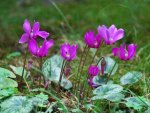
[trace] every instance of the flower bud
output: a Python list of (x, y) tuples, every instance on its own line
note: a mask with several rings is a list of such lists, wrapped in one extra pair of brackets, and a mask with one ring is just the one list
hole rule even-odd
[(101, 72), (103, 76), (104, 74), (104, 73), (106, 66), (106, 62), (104, 58), (103, 58), (101, 62)]

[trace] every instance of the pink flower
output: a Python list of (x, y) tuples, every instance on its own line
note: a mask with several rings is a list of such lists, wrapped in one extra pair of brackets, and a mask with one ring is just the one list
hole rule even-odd
[(29, 41), (29, 39), (36, 38), (37, 36), (41, 37), (45, 39), (49, 36), (49, 33), (45, 31), (39, 31), (40, 27), (40, 26), (39, 22), (34, 22), (32, 29), (31, 26), (28, 20), (26, 18), (23, 25), (23, 29), (25, 33), (23, 34), (22, 35), (19, 41), (19, 43), (25, 43)]
[(90, 65), (89, 69), (88, 70), (89, 75), (94, 76), (95, 76), (99, 74), (99, 70), (98, 66)]
[(63, 44), (62, 44), (60, 49), (60, 53), (62, 57), (63, 58), (68, 61), (71, 61), (75, 59), (76, 57), (76, 53), (78, 46), (79, 45), (72, 45), (65, 43)]
[(31, 54), (38, 57), (44, 57), (48, 55), (48, 50), (53, 46), (54, 42), (52, 39), (48, 41), (44, 40), (43, 45), (40, 47), (38, 47), (38, 45), (35, 39), (30, 39), (28, 43), (28, 48)]
[(91, 31), (86, 32), (84, 36), (85, 43), (89, 46), (87, 47), (94, 48), (99, 48), (102, 41), (100, 35), (96, 34), (97, 35), (94, 35), (94, 31), (91, 30)]
[(108, 28), (104, 25), (98, 27), (98, 32), (100, 36), (104, 39), (105, 44), (111, 45), (112, 44), (113, 44), (118, 40), (122, 39), (124, 36), (124, 30), (120, 28), (121, 29), (118, 29), (114, 26), (116, 25), (112, 25)]
[(133, 44), (130, 44), (128, 47), (128, 49), (126, 49), (126, 45), (124, 44), (125, 45), (121, 45), (120, 48), (115, 47), (115, 48), (112, 49), (112, 51), (115, 57), (116, 56), (118, 57), (122, 60), (132, 60), (136, 53), (136, 51), (137, 45)]

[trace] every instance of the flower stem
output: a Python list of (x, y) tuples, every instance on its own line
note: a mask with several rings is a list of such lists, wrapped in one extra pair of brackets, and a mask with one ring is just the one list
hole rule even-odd
[(109, 76), (108, 74), (108, 78), (106, 82), (107, 84), (108, 82), (110, 77), (117, 63), (115, 61), (115, 64), (114, 64), (112, 69), (111, 70)]
[(59, 94), (61, 84), (61, 80), (62, 80), (63, 73), (65, 66), (65, 61), (64, 59), (62, 65), (61, 69), (60, 76), (58, 84), (58, 92)]
[(97, 49), (92, 59), (90, 64), (92, 64), (98, 52), (98, 49)]
[[(42, 71), (42, 64), (43, 60), (44, 59), (40, 58), (40, 68)], [(42, 77), (40, 75), (39, 86), (40, 87), (42, 79)], [(43, 78), (44, 78), (44, 77), (43, 76)]]
[(88, 48), (87, 52), (84, 54), (86, 54), (83, 64), (81, 68), (81, 72), (79, 78), (78, 85), (78, 89), (80, 86), (81, 76), (83, 72), (84, 64), (85, 66), (86, 61), (90, 48)]
[(27, 51), (25, 51), (24, 61), (23, 66), (22, 75), (20, 79), (19, 85), (18, 89), (19, 87), (19, 90), (21, 90), (22, 82), (24, 74), (25, 68), (27, 57)]
[(81, 57), (79, 63), (80, 63), (78, 67), (77, 76), (77, 78), (80, 71), (80, 69), (82, 62), (83, 57), (86, 52), (86, 50), (87, 46), (85, 46)]
[[(82, 63), (83, 57), (86, 52), (87, 44), (84, 48), (83, 53), (82, 51), (82, 55), (80, 59), (78, 69), (77, 74), (77, 78), (80, 78), (79, 74), (81, 65)], [(73, 89), (75, 92), (76, 93), (77, 84), (75, 82), (74, 88), (76, 89)]]
[(96, 65), (98, 65), (101, 60), (105, 58), (104, 57), (100, 57), (100, 58), (97, 63)]
[(115, 61), (115, 64), (114, 64), (112, 69), (109, 75), (110, 77), (117, 63)]

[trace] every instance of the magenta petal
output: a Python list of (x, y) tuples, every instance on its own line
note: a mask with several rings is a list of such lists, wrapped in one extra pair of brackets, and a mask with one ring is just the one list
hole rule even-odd
[(52, 47), (54, 45), (54, 41), (52, 39), (46, 42), (46, 46), (48, 49)]
[(108, 38), (106, 33), (107, 29), (108, 28), (104, 25), (98, 27), (98, 32), (101, 37), (105, 39), (107, 39)]
[(111, 25), (108, 30), (109, 32), (110, 37), (113, 38), (116, 31), (117, 31), (117, 27), (116, 29), (115, 25)]
[(94, 43), (94, 31), (90, 30), (91, 31), (86, 32), (84, 36), (84, 39), (87, 45), (92, 48)]
[(125, 57), (126, 51), (126, 50), (125, 46), (121, 45), (120, 48), (120, 59), (122, 60), (126, 60), (126, 55)]
[(128, 47), (128, 58), (129, 60), (133, 58), (135, 55), (137, 46), (134, 44), (130, 44)]
[(38, 49), (38, 45), (37, 42), (33, 39), (31, 39), (30, 41), (29, 39), (28, 48), (31, 54), (35, 55), (36, 57), (39, 47)]
[(97, 76), (99, 73), (99, 69), (97, 65), (96, 66), (94, 65), (90, 65), (90, 66), (88, 70), (89, 75), (92, 76)]
[(46, 45), (46, 41), (44, 41), (43, 45), (39, 48), (38, 55), (38, 57), (45, 57), (48, 53), (48, 49)]
[(116, 47), (114, 48), (112, 48), (112, 52), (114, 56), (119, 56), (120, 49)]
[(39, 22), (35, 22), (33, 25), (33, 32), (36, 33), (39, 31), (40, 27), (40, 26)]
[(31, 27), (29, 22), (26, 18), (23, 25), (23, 27), (24, 31), (29, 34), (31, 31)]
[(114, 38), (115, 42), (116, 41), (124, 37), (124, 30), (122, 29), (117, 29), (119, 30), (115, 33)]
[(19, 43), (24, 43), (28, 41), (29, 39), (29, 35), (26, 33), (24, 33), (21, 37), (19, 41)]
[(40, 31), (36, 34), (39, 36), (46, 39), (49, 35), (49, 33), (45, 31)]
[(76, 53), (78, 46), (79, 45), (72, 45), (72, 48), (71, 46), (69, 50), (70, 56), (70, 60), (74, 60), (76, 57)]

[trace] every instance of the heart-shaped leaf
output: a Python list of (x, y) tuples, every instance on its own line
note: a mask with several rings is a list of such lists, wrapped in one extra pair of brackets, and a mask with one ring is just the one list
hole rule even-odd
[(92, 77), (94, 78), (92, 79), (94, 84), (99, 85), (103, 85), (107, 83), (107, 78), (106, 77), (94, 76), (96, 77)]
[(1, 107), (0, 112), (3, 113), (30, 113), (33, 108), (33, 106), (31, 102), (26, 98), (28, 97), (22, 96), (14, 96), (6, 100), (0, 104)]
[(18, 83), (15, 81), (9, 78), (1, 77), (0, 78), (0, 89), (9, 88), (18, 87)]
[(18, 92), (17, 88), (8, 88), (4, 89), (0, 89), (0, 99), (1, 99), (5, 97), (12, 96), (10, 95), (14, 94)]
[(123, 100), (125, 96), (123, 94), (119, 93), (116, 93), (114, 94), (101, 95), (97, 95), (93, 97), (92, 96), (92, 100), (96, 100), (101, 99), (99, 100), (106, 99), (113, 102), (117, 102), (122, 100), (122, 98)]
[(41, 93), (37, 95), (36, 96), (31, 98), (30, 100), (34, 106), (45, 107), (46, 107), (46, 105), (48, 102), (48, 95), (46, 95), (42, 93)]
[[(106, 66), (104, 71), (104, 75), (105, 74), (111, 75), (109, 74), (114, 75), (115, 74), (118, 68), (118, 65), (112, 58), (108, 57), (104, 57), (106, 62)], [(98, 65), (100, 69), (101, 71), (101, 63), (100, 61)]]
[(99, 95), (106, 95), (115, 94), (121, 92), (123, 89), (123, 87), (119, 85), (115, 84), (108, 84), (100, 86), (93, 91), (94, 94)]
[(0, 66), (0, 77), (5, 77), (16, 78), (15, 74), (12, 72), (4, 68), (1, 68)]
[[(45, 77), (58, 84), (60, 76), (61, 69), (63, 60), (60, 56), (56, 55), (53, 56), (45, 61), (42, 67), (42, 71)], [(67, 80), (64, 76), (62, 77), (61, 86), (64, 87), (65, 89), (69, 89), (73, 86), (72, 85), (71, 81)]]
[(136, 110), (140, 110), (145, 107), (150, 107), (150, 102), (145, 99), (147, 98), (141, 97), (131, 97), (124, 99), (127, 101), (125, 103), (127, 107), (131, 107), (135, 109)]
[(92, 97), (92, 100), (102, 99), (106, 99), (113, 102), (119, 101), (125, 97), (123, 96), (125, 95), (121, 94), (121, 92), (123, 89), (123, 87), (119, 85), (115, 84), (108, 84), (100, 86), (93, 91), (93, 93), (97, 96)]
[(136, 83), (134, 82), (140, 81), (138, 80), (142, 77), (142, 73), (141, 72), (133, 71), (131, 72), (129, 72), (122, 77), (121, 77), (120, 81), (122, 85), (131, 84)]

